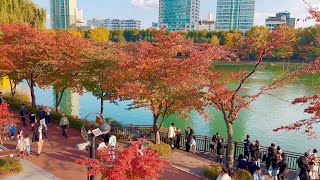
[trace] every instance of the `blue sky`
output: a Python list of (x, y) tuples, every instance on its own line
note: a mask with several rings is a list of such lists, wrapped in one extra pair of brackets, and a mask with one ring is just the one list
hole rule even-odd
[[(104, 18), (133, 19), (137, 19), (142, 21), (142, 27), (146, 28), (150, 27), (152, 22), (157, 22), (158, 16), (158, 0), (77, 0), (77, 4), (78, 8), (83, 9), (84, 13), (84, 19), (86, 20), (94, 18), (102, 19)], [(277, 12), (282, 11), (287, 11), (291, 12), (292, 16), (296, 18), (304, 19), (308, 15), (306, 6), (303, 2), (303, 0), (256, 0), (255, 25), (264, 25), (264, 20), (269, 16), (273, 15)], [(213, 12), (214, 16), (215, 16), (217, 0), (201, 0), (200, 15), (200, 19), (206, 19), (209, 12)], [(49, 10), (49, 0), (33, 0), (39, 6), (45, 8)], [(307, 22), (300, 22), (296, 25), (299, 27), (312, 25), (315, 23), (311, 21)], [(308, 2), (314, 5), (319, 7), (320, 1), (318, 0), (308, 0)]]

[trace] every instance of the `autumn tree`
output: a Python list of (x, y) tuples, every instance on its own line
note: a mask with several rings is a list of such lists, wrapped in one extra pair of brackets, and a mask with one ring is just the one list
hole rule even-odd
[[(258, 47), (253, 43), (254, 39), (250, 38), (244, 39), (240, 42), (250, 50), (260, 52), (257, 54), (257, 58), (253, 67), (251, 70), (244, 70), (234, 73), (230, 74), (227, 79), (222, 79), (220, 73), (214, 70), (210, 72), (209, 70), (207, 77), (209, 84), (207, 84), (208, 89), (206, 97), (207, 102), (223, 114), (223, 119), (225, 123), (227, 128), (228, 140), (227, 152), (228, 162), (228, 167), (233, 169), (234, 155), (234, 139), (233, 126), (241, 110), (249, 107), (250, 104), (260, 96), (265, 93), (274, 89), (282, 86), (282, 81), (290, 76), (285, 74), (274, 79), (268, 84), (260, 88), (260, 91), (253, 94), (250, 94), (247, 88), (243, 86), (249, 81), (251, 76), (260, 68), (264, 57), (269, 53), (275, 48), (278, 48), (285, 44), (295, 40), (290, 36), (284, 36), (283, 33), (285, 31), (278, 29), (274, 31), (266, 44)], [(235, 89), (229, 84), (232, 83), (236, 83)]]
[[(320, 96), (319, 94), (320, 86), (317, 86), (313, 96), (307, 96), (296, 98), (293, 102), (292, 100), (292, 104), (306, 104), (307, 106), (308, 107), (304, 109), (304, 112), (309, 114), (310, 118), (299, 120), (291, 124), (282, 126), (274, 129), (273, 131), (277, 132), (283, 130), (291, 131), (292, 130), (299, 130), (304, 129), (303, 133), (307, 134), (309, 137), (313, 138), (317, 138), (317, 133), (313, 130), (314, 126), (320, 122)], [(318, 56), (315, 60), (310, 62), (306, 65), (304, 69), (302, 69), (298, 75), (306, 75), (310, 74), (319, 75), (320, 71), (320, 57)], [(320, 22), (320, 12), (318, 8), (314, 8), (310, 6), (309, 7), (309, 13), (311, 14), (310, 19), (314, 19), (317, 21), (315, 22)], [(310, 46), (307, 45), (306, 51), (309, 48), (316, 49), (316, 51), (319, 51), (320, 35), (320, 34), (319, 34), (315, 36), (315, 41), (310, 43)], [(319, 78), (315, 80), (315, 83), (320, 83)]]
[[(14, 116), (11, 112), (10, 114), (9, 108), (9, 104), (5, 103), (1, 103), (0, 106), (0, 127), (7, 126), (7, 127), (11, 124), (16, 124), (16, 123), (18, 120), (14, 118)], [(0, 133), (0, 144), (4, 144), (3, 143), (2, 141), (3, 137), (1, 137), (2, 133)]]
[(160, 173), (164, 172), (163, 165), (171, 166), (172, 165), (168, 162), (159, 158), (155, 151), (150, 149), (145, 146), (146, 140), (140, 139), (130, 146), (122, 150), (115, 152), (115, 162), (112, 158), (112, 155), (109, 153), (113, 151), (109, 146), (97, 151), (98, 159), (92, 159), (84, 157), (80, 160), (78, 160), (75, 162), (83, 166), (89, 167), (90, 171), (89, 170), (88, 175), (95, 175), (102, 174), (103, 179), (114, 180), (140, 179), (156, 179), (159, 177)]
[[(254, 44), (250, 46), (262, 47), (266, 46), (267, 42), (268, 44), (268, 39), (270, 35), (270, 33), (267, 27), (263, 26), (254, 26), (253, 28), (246, 32), (246, 38), (250, 38)], [(249, 50), (250, 54), (247, 54), (248, 59), (253, 58), (253, 59), (257, 58), (257, 53), (260, 53), (256, 51), (253, 51), (253, 52)], [(255, 48), (258, 49), (260, 48)]]
[(105, 27), (96, 27), (98, 28), (90, 29), (89, 32), (89, 38), (96, 42), (107, 42), (109, 39), (109, 34), (110, 34), (109, 30)]
[(187, 39), (178, 32), (167, 34), (163, 30), (159, 31), (153, 31), (155, 42), (140, 41), (129, 45), (131, 46), (120, 53), (123, 58), (119, 66), (123, 70), (122, 74), (117, 73), (117, 78), (125, 82), (121, 88), (117, 91), (117, 95), (134, 100), (131, 108), (139, 108), (144, 107), (150, 109), (153, 115), (153, 130), (155, 134), (156, 143), (160, 143), (160, 138), (159, 131), (166, 119), (171, 115), (177, 114), (184, 116), (192, 109), (202, 109), (201, 99), (203, 94), (203, 77), (202, 72), (211, 66), (212, 60), (220, 59), (224, 51), (221, 50), (220, 47), (211, 45), (209, 43), (203, 44), (194, 44), (193, 40)]
[(105, 99), (109, 100), (114, 103), (117, 103), (112, 99), (115, 99), (115, 91), (116, 93), (115, 84), (118, 80), (110, 78), (110, 73), (114, 72), (114, 69), (118, 67), (118, 57), (115, 49), (118, 47), (114, 44), (109, 44), (96, 45), (89, 50), (86, 54), (87, 59), (84, 63), (83, 76), (84, 76), (83, 81), (83, 85), (87, 91), (91, 92), (94, 96), (100, 99), (100, 112), (102, 115), (104, 111), (104, 107), (103, 103)]
[(52, 68), (45, 79), (43, 79), (43, 83), (54, 87), (55, 96), (56, 104), (56, 111), (59, 112), (59, 107), (63, 97), (64, 93), (67, 89), (76, 92), (82, 93), (85, 90), (82, 84), (83, 74), (87, 67), (83, 64), (88, 60), (87, 53), (91, 47), (91, 43), (85, 39), (80, 36), (72, 34), (67, 31), (62, 31), (55, 33), (54, 38), (56, 44), (53, 48), (56, 50), (55, 57), (56, 64)]
[(0, 57), (1, 65), (0, 70), (8, 75), (13, 73), (20, 78), (26, 80), (30, 89), (31, 98), (33, 107), (37, 106), (36, 105), (36, 98), (34, 92), (34, 86), (44, 78), (46, 78), (47, 73), (52, 71), (53, 66), (57, 65), (55, 60), (56, 52), (54, 46), (55, 42), (53, 34), (44, 30), (35, 29), (28, 25), (24, 24), (0, 24), (0, 32), (3, 34), (0, 38)]
[(215, 45), (219, 45), (220, 42), (217, 36), (215, 35), (213, 35), (210, 39), (210, 43)]

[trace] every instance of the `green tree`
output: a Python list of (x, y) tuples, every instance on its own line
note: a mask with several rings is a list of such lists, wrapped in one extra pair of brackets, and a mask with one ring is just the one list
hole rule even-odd
[(32, 1), (28, 0), (1, 0), (0, 3), (0, 23), (27, 23), (34, 27), (40, 28), (44, 28), (45, 27), (46, 17), (46, 12), (43, 8), (38, 8)]
[(105, 27), (96, 27), (98, 28), (91, 29), (88, 34), (90, 39), (91, 39), (96, 42), (108, 42), (109, 38), (109, 34), (110, 34), (109, 30)]
[(124, 36), (124, 30), (120, 29), (118, 29), (110, 31), (110, 40), (114, 42), (125, 42), (126, 40)]

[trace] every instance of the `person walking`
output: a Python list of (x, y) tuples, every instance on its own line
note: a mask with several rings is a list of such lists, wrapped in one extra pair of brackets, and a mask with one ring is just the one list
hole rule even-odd
[(186, 127), (188, 128), (185, 130), (185, 142), (186, 152), (189, 152), (190, 150), (190, 144), (191, 140), (190, 138), (188, 142), (188, 138), (190, 133), (191, 128), (190, 127)]
[(11, 123), (9, 130), (10, 128), (10, 133), (11, 137), (10, 135), (11, 139), (14, 139), (15, 134), (14, 136), (16, 128), (13, 123), (12, 125)]
[(189, 133), (186, 139), (186, 152), (190, 152), (191, 144), (192, 139), (195, 134), (193, 129), (190, 129)]
[(171, 125), (168, 130), (168, 140), (170, 145), (173, 150), (174, 148), (174, 140), (175, 136), (176, 128), (174, 124), (175, 123), (171, 123)]
[(46, 118), (47, 114), (45, 110), (42, 108), (40, 108), (39, 111), (40, 111), (39, 116), (40, 120), (40, 124), (41, 126), (42, 124), (43, 128), (44, 126), (47, 131)]
[(299, 157), (297, 161), (298, 166), (297, 171), (297, 178), (298, 176), (300, 180), (305, 180), (305, 179), (309, 180), (309, 175), (307, 171), (307, 164), (308, 154), (307, 151), (304, 155), (304, 156)]
[(261, 164), (262, 154), (262, 153), (260, 149), (260, 143), (257, 139), (255, 142), (254, 149), (254, 156), (257, 161), (258, 165), (258, 167), (261, 167), (260, 162)]
[(23, 126), (26, 126), (26, 121), (25, 123), (26, 119), (25, 119), (28, 114), (28, 111), (26, 107), (25, 108), (25, 104), (22, 104), (22, 107), (21, 107), (19, 112), (21, 117), (22, 123), (23, 121)]
[(38, 125), (38, 127), (35, 131), (34, 129), (33, 136), (33, 142), (36, 142), (37, 144), (37, 155), (40, 156), (42, 151), (42, 148), (44, 143), (44, 139), (47, 139), (46, 131), (45, 130), (42, 126), (43, 125)]
[(216, 152), (217, 146), (218, 140), (219, 142), (220, 137), (219, 133), (217, 133), (213, 135), (211, 139), (210, 150), (210, 156), (214, 156)]
[(275, 159), (276, 152), (275, 145), (273, 142), (270, 147), (267, 149), (267, 153), (266, 166), (267, 171), (269, 171), (269, 169), (271, 165), (272, 160)]
[(313, 153), (309, 161), (310, 166), (311, 164), (310, 170), (311, 168), (310, 173), (310, 178), (311, 180), (315, 180), (318, 179), (318, 174), (319, 168), (318, 164), (319, 164), (318, 162), (317, 149), (313, 149)]
[(20, 130), (18, 132), (17, 139), (17, 141), (18, 139), (16, 148), (18, 151), (18, 157), (20, 157), (24, 159), (24, 156), (25, 146), (23, 132), (24, 131)]
[(30, 154), (30, 149), (31, 141), (28, 134), (26, 134), (24, 138), (24, 142), (27, 154), (28, 157)]
[(68, 118), (64, 115), (66, 114), (62, 113), (62, 117), (59, 124), (61, 126), (63, 134), (62, 135), (66, 138), (68, 138), (67, 131), (67, 127), (69, 127), (69, 123)]
[(245, 140), (244, 138), (243, 144), (244, 146), (244, 156), (248, 156), (249, 160), (250, 158), (249, 154), (250, 150), (249, 148), (251, 143), (250, 141), (250, 137), (248, 134)]
[(181, 129), (177, 128), (176, 133), (176, 138), (175, 147), (178, 149), (180, 149), (181, 133)]
[(284, 153), (281, 154), (281, 159), (282, 159), (278, 166), (279, 168), (279, 173), (277, 175), (277, 179), (280, 180), (285, 180), (285, 176), (289, 171), (287, 161)]
[(224, 139), (222, 138), (221, 138), (218, 143), (217, 146), (217, 152), (218, 156), (217, 158), (217, 162), (222, 163), (222, 158), (224, 153), (225, 143)]
[(191, 138), (190, 146), (191, 150), (191, 151), (194, 155), (196, 152), (196, 138), (194, 134)]
[(34, 126), (37, 121), (36, 116), (36, 114), (32, 112), (31, 112), (29, 116), (30, 124), (32, 129), (30, 130), (33, 131), (34, 131)]
[(46, 115), (45, 120), (45, 122), (49, 124), (50, 122), (51, 124), (51, 108), (47, 106), (45, 108)]

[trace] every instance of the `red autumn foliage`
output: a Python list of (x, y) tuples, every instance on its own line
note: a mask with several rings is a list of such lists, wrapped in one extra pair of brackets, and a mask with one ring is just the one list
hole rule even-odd
[[(80, 165), (90, 168), (88, 175), (96, 175), (100, 173), (106, 178), (104, 179), (113, 180), (141, 179), (156, 179), (160, 176), (158, 175), (163, 172), (162, 165), (172, 165), (168, 162), (159, 158), (159, 157), (155, 151), (143, 146), (146, 141), (145, 139), (140, 139), (136, 142), (134, 142), (130, 147), (126, 148), (121, 151), (115, 151), (116, 158), (114, 162), (110, 153), (113, 150), (108, 147), (106, 147), (96, 152), (99, 159), (92, 159), (84, 157), (80, 160), (75, 161)], [(142, 149), (139, 147), (143, 147)]]
[[(310, 138), (317, 138), (317, 135), (313, 128), (314, 125), (319, 123), (320, 121), (320, 98), (319, 93), (320, 87), (316, 87), (317, 90), (313, 96), (306, 96), (298, 98), (297, 98), (291, 103), (294, 104), (306, 104), (309, 106), (303, 110), (305, 111), (303, 112), (310, 114), (311, 116), (310, 118), (306, 119), (299, 120), (294, 123), (287, 125), (286, 125), (273, 129), (274, 132), (277, 132), (281, 130), (291, 131), (292, 130), (301, 130), (303, 127), (304, 129), (303, 133), (307, 134)], [(315, 74), (319, 74), (320, 72), (320, 57), (318, 57), (313, 61), (312, 61), (301, 70), (298, 75)], [(320, 22), (320, 12), (318, 8), (315, 8), (310, 5), (307, 6), (309, 6), (309, 10), (310, 16), (306, 20), (314, 19), (317, 21), (315, 22)], [(307, 45), (306, 49), (314, 47), (314, 44), (319, 44), (320, 42), (320, 35), (316, 36), (317, 42), (312, 42), (308, 47)], [(319, 78), (318, 81), (319, 83)]]

